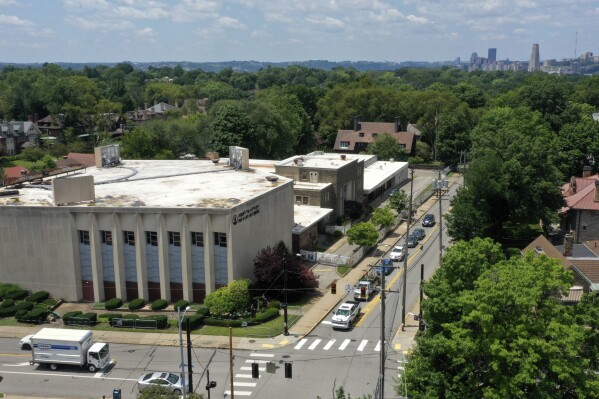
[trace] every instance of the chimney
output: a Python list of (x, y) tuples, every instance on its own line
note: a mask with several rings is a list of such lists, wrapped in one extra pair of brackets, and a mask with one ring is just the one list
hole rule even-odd
[(575, 176), (571, 176), (570, 182), (569, 195), (573, 195), (576, 194), (577, 189), (576, 188), (576, 180)]
[(38, 113), (34, 113), (34, 120), (33, 122), (37, 124), (38, 120)]
[(395, 131), (396, 133), (401, 131), (401, 120), (400, 116), (397, 116), (395, 119), (394, 133)]
[(582, 177), (585, 178), (590, 177), (592, 173), (592, 167), (589, 165), (587, 165), (583, 167)]
[(572, 230), (564, 235), (564, 247), (563, 256), (567, 257), (571, 257), (572, 256), (572, 252), (574, 240), (574, 234)]
[(358, 115), (354, 117), (354, 131), (358, 131), (361, 130), (361, 125), (360, 121), (361, 117), (362, 116)]
[(594, 200), (595, 202), (599, 202), (599, 180), (595, 180), (595, 195)]

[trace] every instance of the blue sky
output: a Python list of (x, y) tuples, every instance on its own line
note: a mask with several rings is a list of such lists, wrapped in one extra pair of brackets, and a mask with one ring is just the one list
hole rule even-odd
[(574, 57), (577, 31), (577, 55), (589, 51), (599, 56), (599, 0), (0, 0), (0, 62), (50, 62), (193, 61), (197, 62), (243, 60), (272, 61), (299, 61), (321, 59), (336, 61), (429, 61), (452, 60), (457, 56), (467, 61), (473, 51), (486, 58), (488, 47), (497, 47), (497, 59), (528, 60), (533, 43), (539, 43), (541, 59)]

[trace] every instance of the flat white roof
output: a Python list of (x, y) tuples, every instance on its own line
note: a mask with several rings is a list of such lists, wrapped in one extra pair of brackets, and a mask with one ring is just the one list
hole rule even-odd
[(333, 209), (327, 208), (322, 208), (314, 206), (302, 205), (294, 205), (294, 226), (292, 230), (293, 234), (300, 234), (308, 228), (317, 223), (322, 219), (333, 211)]
[(399, 174), (404, 169), (408, 169), (408, 162), (403, 162), (378, 161), (364, 169), (364, 180), (363, 189), (366, 194), (369, 193), (387, 181), (395, 175)]
[[(233, 208), (292, 180), (278, 175), (275, 182), (266, 179), (275, 175), (264, 169), (234, 170), (228, 166), (226, 160), (221, 159), (218, 164), (205, 160), (123, 160), (122, 165), (118, 167), (99, 169), (94, 166), (71, 174), (71, 176), (90, 175), (94, 177), (95, 201), (93, 206), (104, 207), (159, 207), (168, 208), (177, 207), (200, 208)], [(54, 206), (50, 178), (42, 185), (25, 184), (25, 188), (19, 188), (19, 196), (0, 196), (0, 205), (23, 206)], [(70, 206), (90, 206), (88, 202), (67, 205)]]
[[(373, 159), (376, 159), (376, 155), (352, 154), (326, 153), (320, 152), (315, 152), (305, 155), (294, 156), (278, 162), (280, 166), (301, 166), (309, 168), (338, 169), (342, 167), (346, 164), (353, 161), (359, 161), (367, 162)], [(343, 155), (345, 159), (341, 159)]]
[(71, 340), (75, 340), (80, 341), (92, 335), (92, 330), (57, 329), (59, 328), (43, 328), (35, 334), (34, 333), (34, 338), (39, 339)]

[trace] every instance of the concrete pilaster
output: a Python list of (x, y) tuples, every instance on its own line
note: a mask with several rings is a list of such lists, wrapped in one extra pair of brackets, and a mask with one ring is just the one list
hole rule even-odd
[(204, 262), (205, 278), (205, 282), (206, 296), (210, 293), (215, 290), (215, 282), (214, 259), (214, 237), (211, 218), (209, 214), (204, 215), (205, 220), (204, 227)]
[(92, 272), (93, 279), (94, 299), (97, 302), (104, 301), (105, 297), (104, 292), (104, 279), (102, 263), (101, 244), (101, 235), (98, 226), (95, 213), (91, 213), (91, 224), (89, 233), (90, 237), (90, 248)]
[(135, 299), (133, 298), (126, 298), (125, 268), (124, 265), (123, 242), (123, 233), (121, 229), (120, 217), (118, 213), (114, 213), (113, 218), (112, 239), (114, 271), (115, 275), (115, 281), (116, 297), (124, 299)]
[(181, 256), (182, 278), (182, 282), (183, 298), (190, 302), (193, 300), (192, 271), (191, 258), (191, 233), (190, 233), (188, 216), (185, 214), (181, 215), (182, 220), (181, 227)]
[(146, 247), (145, 232), (143, 224), (143, 219), (141, 215), (137, 213), (136, 218), (135, 240), (136, 262), (137, 280), (138, 288), (138, 296), (141, 298), (148, 299), (149, 295), (147, 277), (146, 254)]
[(161, 298), (169, 301), (171, 300), (169, 263), (168, 254), (168, 230), (165, 218), (163, 214), (159, 214), (158, 244), (159, 270), (160, 284)]

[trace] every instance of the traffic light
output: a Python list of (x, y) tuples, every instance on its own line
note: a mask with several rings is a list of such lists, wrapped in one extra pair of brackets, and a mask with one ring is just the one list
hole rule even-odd
[(331, 285), (331, 294), (336, 294), (336, 282), (333, 282)]
[(252, 378), (257, 379), (259, 378), (259, 364), (257, 363), (252, 363), (251, 368), (252, 366)]
[(292, 378), (292, 363), (290, 362), (285, 362), (285, 367), (284, 365), (285, 371), (285, 378)]
[(365, 286), (361, 286), (360, 289), (360, 294), (361, 298), (366, 298), (366, 288)]

